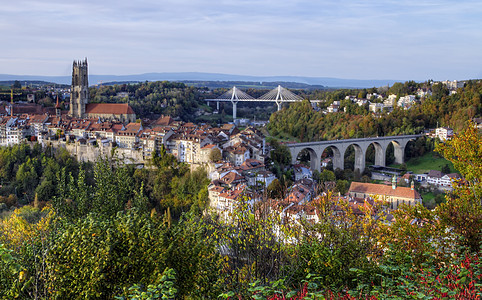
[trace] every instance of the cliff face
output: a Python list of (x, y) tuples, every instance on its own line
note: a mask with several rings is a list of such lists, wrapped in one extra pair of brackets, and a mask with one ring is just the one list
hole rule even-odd
[(94, 162), (100, 158), (111, 158), (113, 154), (119, 160), (126, 164), (146, 164), (150, 158), (150, 153), (148, 154), (141, 150), (112, 147), (111, 144), (106, 146), (101, 144), (99, 146), (95, 146), (88, 144), (81, 144), (77, 142), (72, 143), (68, 143), (61, 141), (50, 141), (51, 145), (55, 148), (64, 148), (72, 155), (76, 157), (78, 161), (87, 162)]

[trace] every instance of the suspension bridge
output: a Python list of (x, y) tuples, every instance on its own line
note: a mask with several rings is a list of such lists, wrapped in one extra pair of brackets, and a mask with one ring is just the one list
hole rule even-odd
[[(282, 87), (279, 84), (278, 87), (270, 91), (258, 98), (255, 98), (242, 91), (235, 86), (217, 98), (215, 99), (205, 99), (206, 102), (216, 102), (217, 106), (217, 110), (219, 111), (219, 102), (231, 102), (233, 106), (233, 119), (236, 119), (236, 115), (237, 105), (238, 102), (274, 102), (277, 104), (278, 112), (281, 108), (283, 103), (292, 102), (298, 102), (303, 100), (303, 98), (295, 94), (287, 89)], [(310, 100), (310, 102), (315, 103), (322, 102), (322, 100)]]

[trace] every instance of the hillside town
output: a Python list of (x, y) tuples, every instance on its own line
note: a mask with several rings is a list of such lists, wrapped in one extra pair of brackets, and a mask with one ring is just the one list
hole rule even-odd
[[(134, 111), (127, 103), (89, 103), (87, 61), (74, 61), (69, 103), (60, 103), (58, 92), (55, 107), (46, 108), (34, 103), (11, 103), (0, 106), (0, 146), (9, 146), (25, 142), (39, 142), (42, 146), (63, 147), (80, 161), (94, 161), (101, 157), (115, 157), (128, 164), (134, 164), (140, 167), (148, 166), (152, 156), (162, 152), (171, 154), (180, 162), (188, 163), (193, 169), (200, 167), (207, 169), (211, 183), (208, 188), (209, 196), (209, 208), (227, 221), (243, 198), (253, 202), (266, 198), (266, 189), (277, 178), (266, 165), (270, 150), (264, 134), (256, 127), (248, 126), (240, 130), (235, 124), (224, 124), (218, 127), (175, 120), (169, 116), (162, 115), (156, 120), (138, 120)], [(331, 195), (349, 204), (355, 213), (362, 214), (360, 207), (376, 199), (387, 201), (389, 209), (396, 209), (401, 204), (414, 205), (422, 203), (422, 197), (414, 188), (414, 180), (450, 190), (451, 181), (460, 179), (457, 173), (447, 174), (434, 170), (426, 174), (416, 174), (409, 183), (410, 176), (399, 178), (394, 174), (391, 185), (353, 182), (346, 195)], [(330, 189), (321, 189), (313, 178), (313, 170), (302, 164), (292, 165), (294, 177), (292, 186), (286, 187), (286, 193), (280, 200), (269, 199), (270, 210), (277, 212), (283, 217), (297, 223), (302, 219), (317, 223), (318, 213), (313, 203)], [(384, 103), (371, 103), (366, 99), (347, 96), (347, 99), (360, 105), (368, 105), (373, 112), (393, 109), (394, 104), (408, 110), (416, 99), (415, 95), (397, 98), (394, 94), (383, 100), (383, 96), (376, 94), (367, 95), (368, 99), (381, 99)], [(426, 134), (444, 141), (451, 138), (453, 130), (447, 127), (441, 127)], [(339, 103), (335, 102), (327, 108), (327, 112), (337, 112)], [(418, 98), (430, 94), (428, 90), (419, 92)], [(322, 166), (327, 166), (330, 161), (330, 157), (323, 159)], [(454, 88), (459, 88), (459, 83), (445, 82)], [(405, 186), (399, 186), (400, 180), (405, 180)], [(331, 183), (325, 182), (325, 187)]]
[[(432, 95), (432, 90), (429, 88), (418, 88), (414, 94), (403, 96), (399, 96), (395, 94), (390, 94), (368, 93), (365, 95), (349, 95), (345, 97), (345, 99), (359, 106), (367, 106), (368, 110), (373, 113), (391, 112), (396, 107), (406, 110), (411, 108), (422, 100)], [(446, 80), (447, 81), (436, 82), (432, 82), (432, 85), (436, 85), (440, 84), (446, 87), (449, 91), (450, 95), (456, 94), (458, 89), (460, 89), (464, 87), (465, 82), (456, 80), (452, 81)], [(323, 113), (332, 113), (340, 111), (341, 101), (333, 101), (327, 108), (323, 110)], [(345, 111), (346, 113), (346, 106)]]
[(19, 1), (4, 1), (0, 12), (3, 43), (0, 59), (0, 300), (107, 299), (130, 300), (178, 299), (271, 300), (354, 300), (429, 299), (482, 300), (482, 25), (482, 1), (125, 1)]

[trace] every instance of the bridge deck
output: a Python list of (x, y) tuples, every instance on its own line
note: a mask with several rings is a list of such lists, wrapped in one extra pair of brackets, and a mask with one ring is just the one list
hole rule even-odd
[[(281, 100), (269, 99), (204, 99), (204, 101), (211, 102), (230, 102), (234, 101), (238, 102), (299, 102), (303, 100), (297, 100), (285, 99)], [(325, 102), (325, 100), (308, 100), (311, 102), (317, 103), (321, 102)]]
[(318, 145), (326, 145), (351, 143), (358, 142), (377, 141), (377, 140), (381, 141), (401, 139), (408, 138), (415, 138), (423, 136), (423, 134), (417, 134), (413, 135), (408, 135), (390, 136), (372, 137), (362, 138), (346, 139), (334, 140), (320, 141), (312, 142), (290, 143), (289, 143), (284, 144), (288, 147), (304, 147)]

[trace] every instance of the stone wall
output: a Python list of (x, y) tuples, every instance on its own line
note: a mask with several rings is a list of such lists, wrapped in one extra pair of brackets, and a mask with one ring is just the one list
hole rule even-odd
[(51, 144), (55, 148), (65, 148), (72, 156), (76, 157), (78, 161), (88, 162), (94, 162), (100, 158), (112, 158), (113, 156), (127, 164), (145, 164), (148, 162), (144, 157), (142, 150), (137, 150), (133, 149), (112, 147), (110, 144), (107, 146), (100, 145), (96, 146), (88, 144), (81, 144), (77, 142), (72, 143), (68, 143), (61, 141), (50, 141), (46, 144)]

